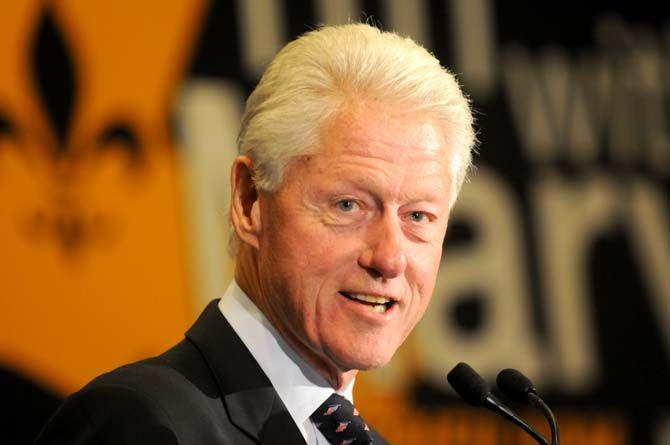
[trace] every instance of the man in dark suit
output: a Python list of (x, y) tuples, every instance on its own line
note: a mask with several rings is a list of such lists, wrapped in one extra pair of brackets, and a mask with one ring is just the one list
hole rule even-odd
[(429, 53), (410, 40), (361, 23), (312, 31), (286, 46), (270, 65), (247, 102), (238, 140), (239, 153), (231, 170), (232, 199), (230, 211), (236, 260), (235, 279), (221, 300), (210, 303), (182, 342), (160, 356), (119, 368), (96, 379), (68, 399), (44, 429), (37, 443), (143, 443), (180, 444), (311, 443), (330, 444), (386, 443), (353, 406), (353, 387), (357, 370), (377, 368), (387, 363), (424, 313), (433, 291), (449, 214), (470, 164), (474, 135), (469, 105), (452, 75)]

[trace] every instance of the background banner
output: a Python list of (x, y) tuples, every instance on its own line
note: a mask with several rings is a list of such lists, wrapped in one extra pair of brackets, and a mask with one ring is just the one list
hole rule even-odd
[[(501, 368), (519, 368), (532, 378), (559, 418), (564, 444), (666, 445), (670, 436), (670, 12), (654, 2), (568, 1), (545, 5), (517, 0), (250, 0), (204, 1), (150, 0), (22, 1), (0, 3), (0, 384), (5, 414), (0, 421), (0, 442), (28, 444), (62, 399), (101, 372), (160, 352), (178, 341), (208, 300), (221, 296), (232, 274), (227, 253), (229, 174), (243, 104), (267, 62), (290, 39), (321, 24), (365, 20), (416, 39), (456, 73), (474, 103), (480, 144), (472, 179), (465, 185), (450, 222), (436, 292), (424, 319), (387, 368), (360, 376), (356, 391), (357, 406), (394, 444), (531, 444), (518, 430), (487, 412), (468, 408), (450, 389), (445, 375), (457, 362), (466, 361), (492, 382)], [(549, 432), (539, 414), (522, 410), (542, 431)]]

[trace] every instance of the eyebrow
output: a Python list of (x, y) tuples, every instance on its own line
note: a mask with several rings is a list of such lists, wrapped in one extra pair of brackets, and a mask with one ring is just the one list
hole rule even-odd
[[(435, 193), (433, 188), (426, 187), (424, 190), (420, 190), (415, 193), (410, 194), (403, 190), (399, 192), (400, 200), (409, 203), (416, 203), (425, 202), (437, 205), (444, 203), (448, 205), (448, 196), (443, 197), (439, 194)], [(382, 194), (376, 180), (370, 176), (360, 176), (356, 175), (355, 179), (345, 173), (347, 169), (343, 169), (343, 174), (338, 177), (338, 183), (347, 183), (364, 192), (373, 194), (378, 197)]]

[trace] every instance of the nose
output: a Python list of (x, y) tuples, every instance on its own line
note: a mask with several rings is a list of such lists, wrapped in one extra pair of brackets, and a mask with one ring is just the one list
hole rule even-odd
[(373, 226), (369, 228), (367, 235), (367, 243), (358, 260), (359, 265), (365, 269), (375, 278), (391, 279), (403, 274), (407, 265), (407, 259), (402, 245), (403, 239), (403, 233), (400, 225), (400, 221), (390, 215), (386, 215), (379, 221), (375, 222)]

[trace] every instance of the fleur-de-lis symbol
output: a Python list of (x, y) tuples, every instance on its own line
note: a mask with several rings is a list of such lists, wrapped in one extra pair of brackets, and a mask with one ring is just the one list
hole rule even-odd
[(16, 130), (15, 126), (8, 116), (4, 111), (0, 109), (0, 141), (4, 137), (16, 137)]
[[(33, 139), (38, 141), (38, 150), (21, 150), (24, 160), (31, 165), (46, 164), (51, 167), (48, 175), (44, 203), (37, 209), (31, 210), (31, 215), (22, 223), (23, 233), (33, 240), (56, 240), (64, 254), (74, 254), (92, 240), (108, 237), (109, 224), (104, 215), (85, 213), (85, 206), (77, 192), (85, 188), (85, 184), (77, 183), (79, 171), (86, 171), (89, 178), (95, 171), (100, 158), (94, 155), (94, 151), (121, 150), (126, 156), (128, 166), (136, 172), (143, 161), (143, 144), (133, 126), (123, 117), (111, 119), (103, 124), (88, 137), (72, 136), (72, 122), (80, 103), (77, 61), (59, 24), (50, 8), (45, 7), (39, 20), (32, 46), (32, 75), (33, 85), (47, 121), (47, 133), (37, 131)], [(0, 103), (0, 143), (3, 138), (13, 139), (14, 146), (22, 147), (21, 130), (9, 110)], [(35, 156), (41, 157), (43, 162), (36, 162)]]
[(75, 146), (71, 140), (71, 123), (78, 99), (78, 86), (76, 65), (64, 36), (57, 24), (50, 9), (45, 9), (38, 30), (33, 49), (33, 69), (34, 83), (50, 122), (56, 140), (51, 147), (54, 158), (67, 157), (69, 162), (80, 163), (85, 156), (86, 147), (92, 146), (96, 149), (105, 149), (111, 146), (125, 151), (131, 164), (135, 164), (141, 161), (141, 147), (140, 140), (132, 125), (122, 119), (116, 119), (104, 125), (94, 138), (85, 142), (85, 147)]
[(34, 42), (33, 53), (33, 68), (34, 84), (50, 119), (52, 130), (57, 142), (51, 146), (55, 157), (63, 156), (67, 150), (67, 140), (77, 95), (74, 64), (67, 44), (55, 21), (51, 9), (45, 9), (38, 27), (37, 37)]

